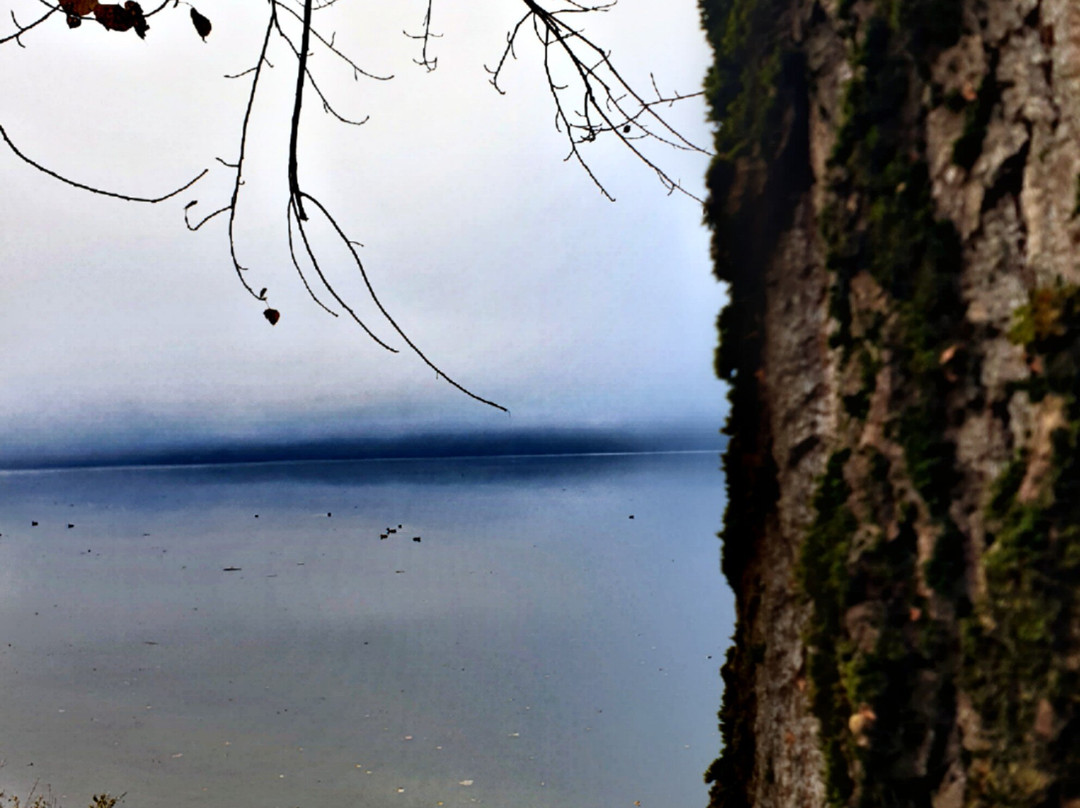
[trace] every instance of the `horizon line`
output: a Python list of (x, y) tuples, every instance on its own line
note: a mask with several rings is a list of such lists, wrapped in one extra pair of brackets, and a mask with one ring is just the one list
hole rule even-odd
[(319, 458), (217, 461), (182, 463), (94, 463), (83, 465), (75, 463), (36, 467), (14, 468), (0, 468), (0, 476), (65, 472), (127, 470), (207, 469), (211, 468), (319, 464), (371, 463), (388, 462), (429, 462), (436, 461), (534, 459), (649, 456), (656, 455), (685, 455), (718, 453), (722, 448), (704, 448), (698, 449), (643, 450), (639, 451), (521, 453), (515, 454), (492, 454), (334, 458)]

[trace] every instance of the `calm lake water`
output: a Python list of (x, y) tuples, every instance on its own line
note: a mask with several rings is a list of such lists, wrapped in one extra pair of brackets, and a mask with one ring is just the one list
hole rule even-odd
[(670, 808), (707, 804), (702, 772), (718, 751), (719, 668), (733, 625), (731, 598), (718, 569), (723, 487), (715, 453), (679, 455), (400, 461), (8, 473), (0, 479), (0, 789), (25, 794), (36, 781), (72, 808), (84, 806), (93, 792), (125, 793), (128, 808), (328, 808), (490, 805), (502, 808)]

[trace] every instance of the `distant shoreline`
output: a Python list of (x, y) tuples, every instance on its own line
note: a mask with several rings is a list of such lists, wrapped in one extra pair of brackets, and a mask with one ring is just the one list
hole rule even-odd
[(336, 438), (291, 442), (284, 440), (261, 442), (246, 440), (212, 442), (192, 440), (189, 444), (140, 448), (72, 450), (69, 454), (58, 448), (45, 449), (37, 456), (25, 449), (21, 456), (0, 459), (0, 472), (56, 471), (70, 469), (203, 467), (311, 463), (519, 458), (591, 457), (721, 452), (727, 440), (716, 432), (713, 445), (697, 428), (645, 432), (579, 429), (543, 429), (508, 432), (429, 433), (381, 438)]

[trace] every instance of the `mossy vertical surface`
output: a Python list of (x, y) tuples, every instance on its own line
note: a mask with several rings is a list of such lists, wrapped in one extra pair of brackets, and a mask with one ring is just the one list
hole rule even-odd
[[(705, 217), (713, 232), (712, 249), (717, 279), (729, 282), (729, 302), (717, 320), (720, 339), (715, 361), (717, 375), (729, 383), (728, 445), (723, 461), (728, 504), (722, 534), (723, 572), (737, 593), (745, 590), (744, 580), (753, 565), (777, 491), (770, 436), (761, 415), (765, 403), (757, 376), (764, 337), (765, 270), (775, 240), (787, 225), (796, 199), (810, 181), (806, 125), (806, 72), (802, 53), (791, 46), (784, 24), (790, 0), (700, 0), (702, 22), (716, 58), (704, 84), (713, 120), (718, 123), (714, 144), (716, 155), (708, 171)], [(756, 711), (753, 683), (758, 660), (746, 650), (754, 608), (752, 595), (741, 598), (735, 646), (723, 669), (724, 694), (720, 717), (724, 753), (706, 771), (712, 805), (739, 808), (748, 805), (750, 782), (754, 775), (755, 745), (753, 718)]]
[(990, 529), (985, 556), (987, 596), (963, 625), (965, 663), (962, 682), (983, 722), (983, 745), (973, 754), (969, 771), (971, 808), (998, 806), (1055, 806), (1080, 798), (1080, 639), (1080, 379), (1080, 288), (1059, 283), (1031, 291), (1028, 303), (1017, 310), (1010, 337), (1024, 347), (1036, 371), (1029, 386), (1034, 397), (1054, 396), (1062, 413), (1051, 436), (1051, 460), (1041, 468), (1041, 479), (1033, 482), (1034, 458), (1027, 452), (1019, 453), (999, 476), (986, 514)]
[[(1021, 144), (995, 168), (995, 127), (1013, 84), (985, 29), (989, 5), (939, 0), (872, 0), (811, 5), (775, 0), (702, 0), (703, 17), (718, 59), (706, 82), (718, 129), (707, 210), (718, 277), (731, 283), (731, 305), (721, 314), (717, 373), (731, 383), (730, 446), (725, 462), (730, 500), (724, 528), (724, 569), (740, 599), (740, 620), (758, 619), (751, 582), (761, 575), (760, 540), (784, 503), (773, 449), (793, 443), (770, 433), (770, 402), (762, 390), (764, 338), (785, 324), (767, 320), (768, 274), (783, 235), (816, 215), (828, 276), (829, 344), (837, 434), (814, 434), (817, 462), (832, 453), (812, 500), (813, 521), (800, 537), (797, 595), (813, 614), (804, 634), (808, 708), (819, 721), (825, 800), (835, 806), (926, 808), (946, 793), (969, 808), (1058, 806), (1080, 798), (1080, 454), (1080, 290), (1065, 282), (1037, 288), (1017, 313), (1010, 337), (1024, 348), (1031, 377), (1005, 349), (999, 314), (973, 313), (972, 296), (1006, 272), (1025, 287), (1046, 271), (1025, 265), (1023, 234), (1017, 256), (980, 258), (989, 230), (969, 229), (1010, 207), (997, 203), (1027, 190), (1033, 144)], [(781, 775), (753, 730), (759, 656), (751, 650), (760, 637), (741, 627), (725, 669), (724, 754), (710, 770), (714, 805), (742, 806)], [(819, 177), (808, 174), (805, 113), (813, 102), (817, 129), (828, 126), (835, 146)], [(984, 183), (974, 211), (947, 196), (963, 184)], [(1054, 34), (1035, 10), (1024, 22), (1051, 48)], [(1014, 445), (1023, 446), (991, 492), (986, 481)], [(1026, 417), (1043, 431), (1036, 440), (1019, 428)], [(1007, 381), (988, 360), (1014, 362)], [(1080, 209), (1070, 180), (1065, 216)], [(843, 68), (825, 76), (822, 52)], [(992, 439), (972, 434), (988, 422), (997, 430)], [(815, 41), (814, 25), (828, 31)]]

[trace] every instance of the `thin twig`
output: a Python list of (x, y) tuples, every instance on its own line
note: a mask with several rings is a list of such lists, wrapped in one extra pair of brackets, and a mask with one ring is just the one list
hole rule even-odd
[[(523, 25), (531, 20), (533, 32), (542, 47), (544, 72), (554, 104), (556, 129), (566, 136), (570, 149), (566, 159), (575, 159), (602, 194), (610, 200), (614, 199), (588, 164), (580, 147), (606, 135), (612, 135), (639, 160), (652, 170), (669, 193), (676, 191), (702, 202), (641, 149), (640, 141), (653, 140), (666, 147), (705, 154), (710, 153), (690, 141), (661, 116), (656, 108), (700, 95), (700, 93), (664, 96), (657, 87), (655, 77), (650, 74), (650, 80), (657, 99), (646, 99), (628, 83), (612, 61), (610, 52), (601, 48), (581, 31), (568, 25), (560, 19), (560, 15), (604, 12), (613, 7), (614, 3), (585, 5), (575, 0), (562, 0), (571, 7), (547, 10), (534, 0), (522, 0), (528, 10), (507, 35), (507, 43), (495, 68), (486, 68), (491, 76), (490, 83), (502, 94), (499, 79), (509, 59), (516, 58), (515, 45)], [(570, 114), (565, 106), (562, 93), (570, 87), (556, 82), (551, 59), (552, 50), (563, 55), (576, 75), (576, 85), (581, 107)]]
[(11, 11), (11, 17), (18, 30), (13, 34), (0, 38), (0, 46), (10, 41), (15, 41), (21, 47), (25, 47), (20, 38), (21, 35), (43, 23), (47, 19), (59, 9), (50, 7), (50, 10), (37, 20), (25, 26), (20, 25), (16, 19), (13, 11)]
[[(394, 78), (393, 74), (385, 76), (372, 73), (358, 66), (351, 58), (335, 47), (332, 39), (328, 40), (313, 26), (310, 34), (352, 69), (356, 79), (360, 75), (379, 81), (388, 81)], [(278, 2), (278, 7), (290, 14), (303, 24), (303, 17), (293, 9)], [(320, 11), (322, 7), (314, 7), (313, 11)]]
[[(339, 314), (326, 306), (315, 294), (307, 280), (306, 276), (301, 267), (297, 258), (293, 238), (293, 219), (292, 221), (293, 207), (292, 200), (290, 197), (287, 207), (287, 224), (288, 246), (291, 260), (305, 288), (315, 303), (336, 319)], [(307, 245), (307, 241), (305, 236), (305, 248)], [(312, 264), (316, 263), (312, 256)], [(307, 254), (311, 255), (310, 248)]]
[(419, 60), (413, 59), (414, 63), (424, 67), (429, 73), (437, 69), (438, 57), (430, 58), (428, 54), (428, 49), (431, 39), (436, 38), (441, 38), (442, 34), (434, 34), (431, 30), (431, 24), (433, 0), (428, 0), (427, 8), (423, 24), (423, 33), (418, 35), (409, 34), (406, 30), (402, 34), (411, 39), (418, 40), (422, 40), (421, 59)]
[(229, 206), (228, 235), (231, 259), (238, 278), (249, 294), (257, 300), (265, 301), (265, 293), (259, 293), (248, 283), (243, 274), (247, 268), (241, 265), (238, 258), (235, 240), (235, 227), (238, 201), (241, 188), (244, 184), (243, 175), (243, 167), (247, 149), (247, 140), (252, 113), (263, 65), (269, 63), (266, 58), (271, 36), (276, 24), (276, 4), (273, 0), (270, 4), (270, 12), (259, 55), (255, 68), (241, 129), (238, 158), (236, 164), (236, 174)]
[[(370, 116), (366, 116), (359, 120), (349, 119), (338, 113), (317, 83), (309, 68), (305, 68), (305, 74), (313, 89), (321, 100), (324, 111), (334, 117), (341, 122), (349, 125), (360, 126), (364, 124), (369, 120)], [(299, 61), (300, 51), (289, 37), (278, 24), (277, 29), (279, 35), (289, 46)]]
[(319, 200), (300, 190), (301, 196), (319, 210), (349, 250), (367, 288), (369, 296), (388, 322), (418, 357), (449, 384), (472, 399), (508, 413), (507, 408), (472, 392), (450, 377), (430, 360), (408, 336), (382, 304), (372, 286), (362, 262), (351, 241), (334, 218)]
[(41, 172), (71, 186), (100, 195), (127, 201), (154, 204), (170, 199), (193, 185), (207, 173), (209, 169), (205, 169), (191, 180), (166, 194), (156, 197), (147, 197), (135, 196), (107, 190), (84, 184), (66, 177), (46, 167), (23, 154), (11, 139), (2, 125), (0, 125), (0, 135), (13, 153), (24, 162)]

